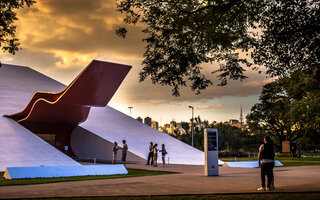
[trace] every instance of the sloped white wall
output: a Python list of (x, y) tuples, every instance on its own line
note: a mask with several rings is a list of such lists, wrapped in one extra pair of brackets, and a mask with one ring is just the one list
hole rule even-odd
[[(146, 160), (148, 153), (149, 142), (157, 143), (160, 150), (162, 144), (165, 144), (168, 152), (167, 157), (169, 157), (169, 162), (176, 164), (187, 164), (204, 165), (204, 153), (201, 151), (174, 138), (169, 135), (156, 130), (147, 125), (144, 124), (108, 106), (104, 108), (100, 108), (96, 107), (91, 109), (88, 119), (79, 126), (112, 143), (116, 141), (121, 147), (123, 139), (127, 141), (129, 151)], [(159, 155), (159, 162), (161, 159)]]
[[(102, 161), (111, 162), (113, 158), (112, 153), (113, 142), (111, 142), (81, 127), (77, 126), (73, 131), (71, 137), (71, 146), (75, 154), (81, 159), (87, 159), (92, 160), (95, 158)], [(128, 151), (127, 158), (128, 162), (140, 163), (145, 162), (142, 158)], [(120, 164), (122, 156), (122, 151), (120, 148), (117, 153), (117, 157), (116, 162)], [(121, 141), (118, 141), (118, 145), (120, 145)]]
[[(0, 171), (9, 166), (38, 166), (42, 165), (46, 166), (55, 165), (77, 165), (78, 163), (74, 161), (29, 131), (12, 120), (2, 117), (5, 114), (12, 114), (21, 111), (27, 104), (35, 91), (47, 91), (56, 92), (61, 90), (66, 87), (62, 84), (46, 76), (27, 67), (8, 65), (4, 65), (0, 69)], [(81, 146), (74, 147), (79, 154), (81, 149), (81, 155), (88, 156), (92, 154), (98, 158), (104, 158), (109, 159), (111, 155), (111, 144), (116, 140), (121, 147), (123, 139), (127, 140), (129, 151), (128, 160), (133, 160), (142, 162), (147, 158), (149, 142), (157, 143), (161, 148), (161, 144), (165, 144), (168, 152), (170, 163), (185, 164), (204, 164), (204, 153), (164, 133), (158, 131), (112, 108), (108, 107), (103, 108), (92, 108), (87, 121), (79, 125), (86, 130), (81, 136), (85, 139), (81, 139), (75, 134), (81, 134), (75, 130), (71, 144), (78, 142)], [(89, 148), (89, 142), (88, 138), (91, 139)], [(118, 157), (121, 157), (121, 150)], [(83, 136), (84, 133), (90, 135)]]
[(58, 91), (64, 88), (64, 85), (31, 69), (26, 67), (13, 66), (3, 64), (0, 70), (0, 171), (4, 171), (6, 167), (37, 166), (79, 165), (79, 164), (34, 134), (17, 123), (13, 120), (3, 117), (4, 114), (12, 114), (21, 111), (27, 104), (31, 98), (34, 92), (39, 90), (46, 91)]

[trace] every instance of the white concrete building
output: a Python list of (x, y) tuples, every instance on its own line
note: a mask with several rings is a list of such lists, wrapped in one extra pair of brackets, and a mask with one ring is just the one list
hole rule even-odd
[[(0, 70), (0, 167), (0, 171), (4, 171), (5, 167), (24, 166), (48, 166), (79, 165), (78, 163), (13, 120), (1, 116), (7, 114), (12, 114), (21, 111), (27, 104), (35, 91), (44, 91), (57, 92), (65, 88), (64, 85), (30, 68), (3, 64)], [(150, 142), (161, 144), (165, 144), (168, 152), (167, 156), (170, 163), (181, 164), (191, 164), (200, 165), (204, 164), (204, 153), (166, 134), (156, 130), (108, 106), (106, 107), (92, 107), (87, 120), (74, 129), (71, 136), (71, 146), (77, 157), (91, 159), (95, 158), (101, 160), (110, 161), (112, 157), (111, 147), (113, 142), (117, 141), (120, 147), (124, 138), (129, 146), (128, 162), (146, 162), (148, 151), (148, 146)], [(121, 159), (121, 151), (118, 158)]]

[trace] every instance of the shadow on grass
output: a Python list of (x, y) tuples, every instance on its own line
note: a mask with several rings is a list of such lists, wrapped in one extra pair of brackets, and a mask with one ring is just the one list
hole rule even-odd
[[(320, 159), (318, 158), (311, 158), (313, 157), (307, 158), (299, 158), (301, 159), (296, 158), (292, 159), (291, 157), (275, 157), (275, 160), (277, 160), (281, 162), (284, 166), (282, 167), (286, 167), (303, 166), (320, 165)], [(222, 160), (227, 162), (238, 161), (256, 161), (259, 159), (256, 157), (242, 157), (238, 158), (219, 158)]]

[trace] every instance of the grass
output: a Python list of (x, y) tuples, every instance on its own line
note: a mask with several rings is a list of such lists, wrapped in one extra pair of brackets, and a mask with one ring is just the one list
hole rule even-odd
[[(195, 200), (193, 199), (202, 200), (257, 200), (255, 199), (264, 200), (272, 200), (270, 199), (279, 200), (319, 200), (320, 193), (271, 193), (269, 194), (257, 194), (229, 195), (185, 195), (163, 196), (151, 196), (129, 197), (82, 197), (48, 198), (43, 199), (58, 200), (88, 200), (86, 199), (93, 200)], [(32, 200), (31, 198), (27, 200)], [(36, 199), (39, 200), (39, 198)]]
[(301, 162), (297, 161), (280, 161), (284, 166), (282, 167), (288, 167), (303, 166), (307, 166), (316, 165), (320, 165), (320, 162), (303, 162), (299, 161)]
[[(301, 158), (300, 159), (296, 158), (292, 159), (292, 157), (275, 157), (276, 160), (283, 161), (300, 161), (298, 162), (303, 161), (320, 161), (320, 158), (313, 157), (309, 157)], [(257, 157), (236, 157), (237, 161), (251, 161), (249, 160), (253, 161), (257, 160)], [(222, 159), (224, 161), (235, 161), (235, 158), (233, 157), (221, 157), (223, 158), (219, 158)]]
[[(41, 184), (48, 183), (75, 181), (93, 180), (104, 179), (125, 178), (129, 177), (148, 176), (160, 175), (173, 173), (175, 172), (152, 171), (144, 170), (128, 169), (128, 175), (119, 175), (97, 176), (84, 176), (70, 177), (48, 178), (23, 179), (5, 180), (3, 177), (4, 172), (0, 172), (0, 186), (19, 185)], [(297, 158), (292, 159), (291, 157), (276, 157), (275, 159), (280, 161), (285, 166), (283, 167), (303, 166), (320, 165), (320, 158), (315, 158), (309, 157), (297, 159)], [(237, 161), (257, 161), (257, 157), (244, 157), (242, 158), (236, 158)], [(221, 160), (226, 161), (235, 161), (235, 158), (220, 158)]]
[[(320, 158), (311, 157), (299, 158), (301, 159), (296, 158), (292, 159), (291, 157), (275, 157), (275, 160), (277, 160), (281, 162), (284, 166), (285, 167), (301, 166), (320, 165)], [(238, 158), (219, 158), (222, 160), (227, 162), (230, 161), (256, 161), (259, 159), (256, 157), (242, 157)]]
[(167, 174), (174, 173), (174, 172), (153, 171), (144, 170), (128, 169), (128, 174), (124, 175), (109, 175), (89, 176), (83, 176), (69, 177), (49, 178), (43, 178), (23, 179), (19, 179), (7, 180), (3, 178), (3, 172), (0, 172), (0, 186), (19, 185), (41, 184), (48, 183), (62, 182), (73, 181), (95, 180), (101, 179), (105, 179), (126, 178), (131, 177), (146, 176), (150, 176)]

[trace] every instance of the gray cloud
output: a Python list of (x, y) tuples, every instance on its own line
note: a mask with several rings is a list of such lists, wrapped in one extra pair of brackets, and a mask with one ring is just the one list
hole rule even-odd
[(16, 53), (15, 55), (3, 55), (2, 57), (5, 61), (7, 63), (13, 63), (17, 65), (20, 65), (25, 66), (27, 63), (29, 67), (36, 67), (44, 69), (46, 69), (54, 67), (58, 62), (62, 62), (62, 59), (56, 56), (54, 53), (41, 51), (35, 51), (31, 49), (24, 48)]
[[(215, 75), (210, 74), (218, 67), (214, 65), (207, 64), (203, 65), (203, 73), (216, 83), (208, 88), (199, 95), (195, 95), (189, 88), (181, 88), (181, 97), (176, 98), (171, 96), (171, 88), (152, 84), (149, 79), (138, 85), (138, 74), (141, 69), (139, 61), (142, 57), (144, 49), (144, 43), (140, 40), (144, 37), (140, 26), (131, 27), (128, 37), (125, 39), (120, 38), (114, 34), (114, 27), (122, 23), (120, 14), (116, 12), (115, 1), (111, 0), (38, 0), (36, 4), (30, 8), (19, 10), (19, 17), (18, 26), (23, 50), (17, 54), (14, 58), (13, 64), (27, 65), (40, 71), (66, 84), (73, 80), (80, 71), (93, 59), (100, 57), (107, 61), (118, 62), (133, 65), (133, 68), (117, 93), (115, 102), (127, 104), (139, 104), (148, 105), (171, 104), (185, 102), (200, 102), (203, 104), (213, 99), (217, 99), (228, 96), (237, 97), (244, 97), (252, 95), (259, 95), (262, 87), (266, 82), (266, 77), (248, 69), (248, 75), (250, 78), (242, 82), (236, 81), (230, 81), (228, 85), (223, 87), (216, 86), (218, 81)], [(113, 56), (112, 60), (108, 59)]]
[[(124, 87), (122, 92), (126, 97), (126, 101), (138, 103), (148, 105), (153, 104), (153, 105), (182, 102), (196, 102), (205, 103), (211, 100), (215, 99), (219, 99), (223, 97), (229, 96), (236, 97), (246, 97), (254, 95), (260, 95), (263, 85), (270, 81), (270, 79), (266, 79), (265, 75), (261, 74), (258, 74), (258, 72), (250, 70), (246, 71), (249, 78), (241, 82), (239, 81), (229, 81), (228, 85), (224, 86), (217, 86), (216, 77), (208, 72), (214, 69), (214, 67), (206, 66), (205, 69), (205, 74), (215, 82), (214, 86), (209, 86), (207, 89), (202, 91), (201, 94), (197, 95), (194, 94), (189, 87), (183, 87), (180, 92), (182, 96), (178, 97), (173, 97), (171, 94), (171, 88), (167, 86), (163, 86), (157, 85), (152, 84), (150, 80), (147, 80), (139, 84), (131, 84)], [(138, 82), (137, 77), (134, 81)]]

